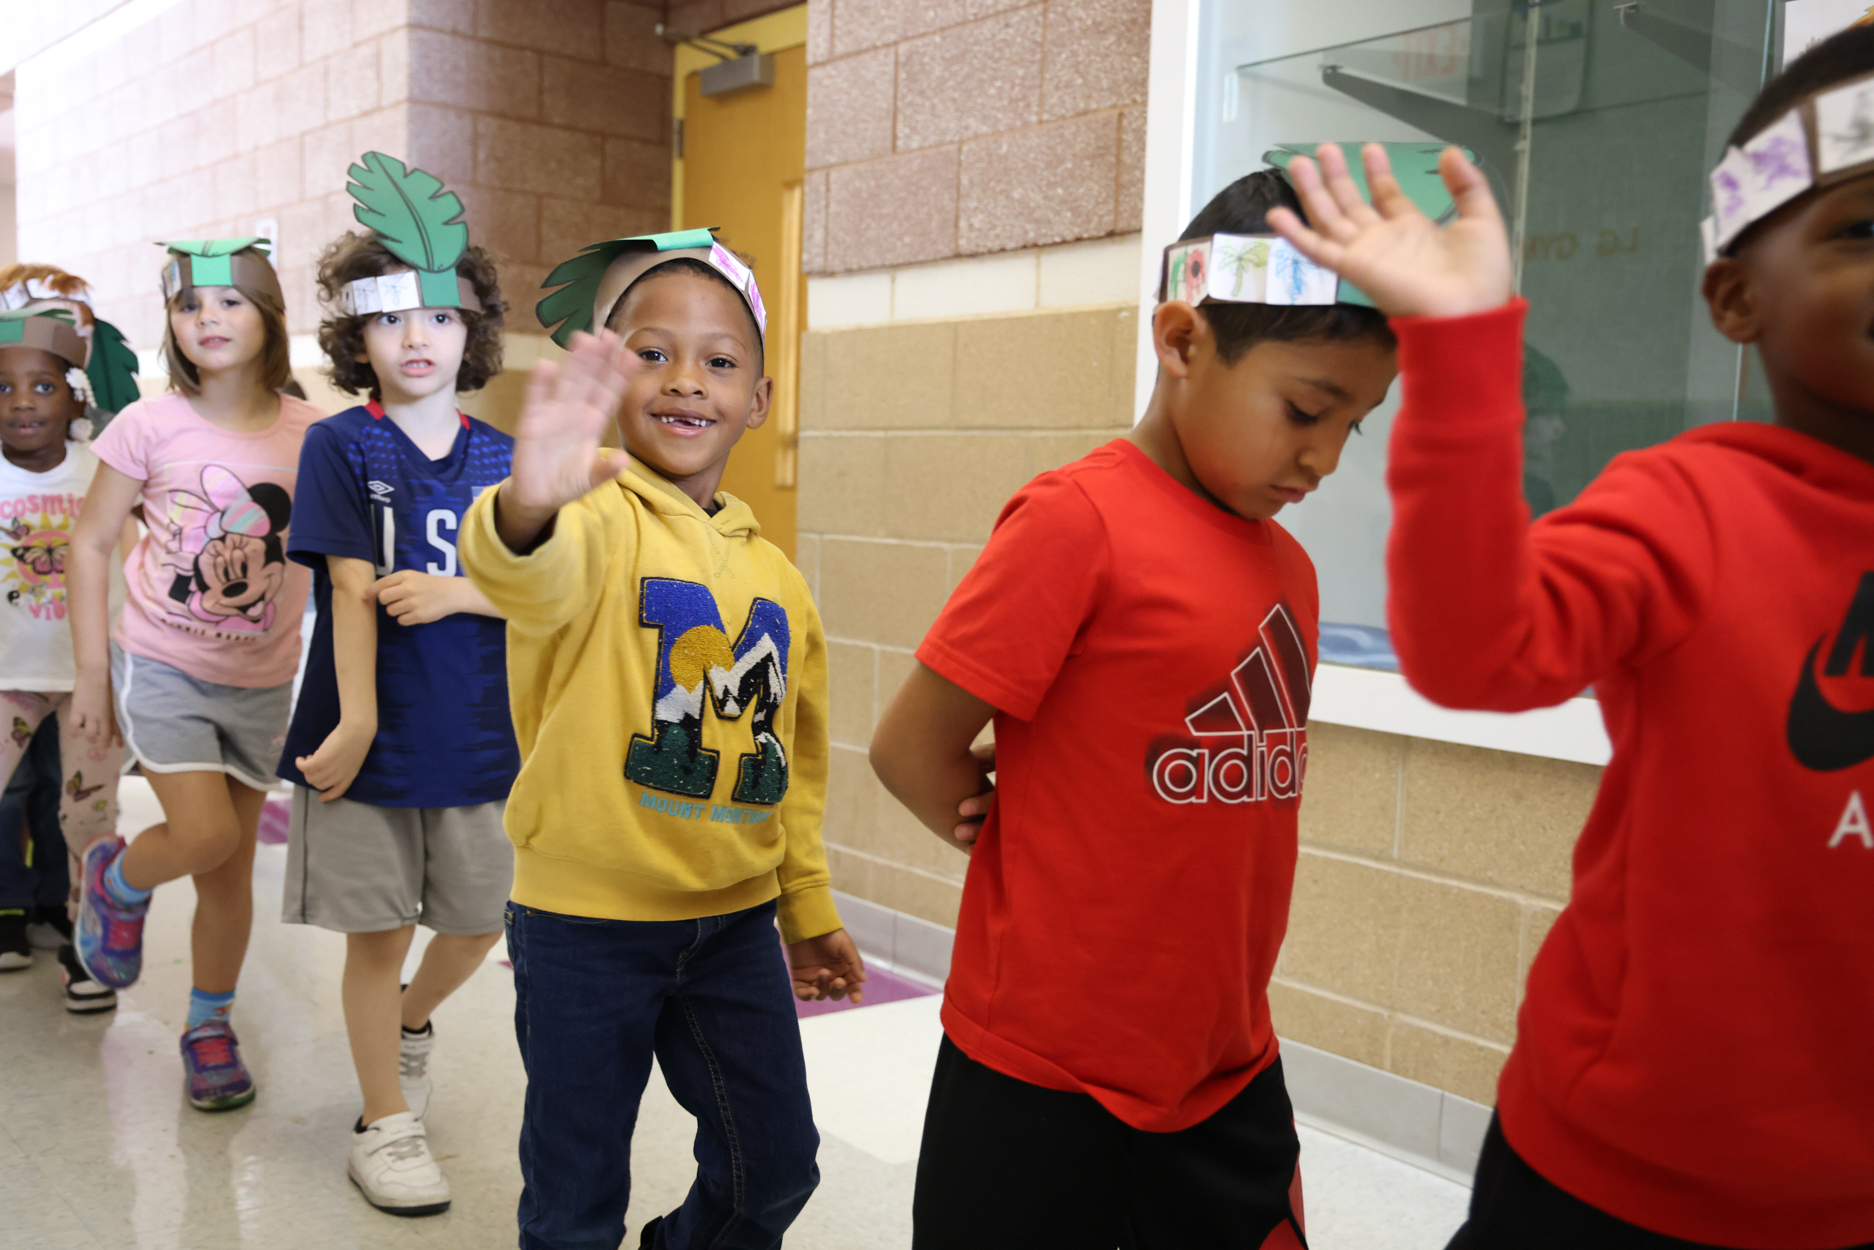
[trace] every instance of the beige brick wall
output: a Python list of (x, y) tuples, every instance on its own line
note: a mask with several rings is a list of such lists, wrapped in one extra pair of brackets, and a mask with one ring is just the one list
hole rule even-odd
[(1270, 993), (1278, 1033), (1482, 1102), (1493, 1103), (1496, 1077), (1509, 1050), (1527, 967), (1567, 897), (1571, 848), (1592, 803), (1601, 769), (1584, 765), (1317, 723), (1310, 724), (1310, 763), (1301, 812), (1302, 847), (1289, 933)]
[(916, 263), (1127, 233), (1140, 228), (1150, 0), (1054, 0), (1029, 4), (995, 0), (809, 0), (806, 269), (812, 273), (834, 273)]
[(434, 172), (462, 194), (476, 239), (501, 260), (504, 288), (519, 306), (511, 328), (539, 334), (530, 306), (547, 266), (597, 238), (664, 228), (668, 209), (671, 52), (653, 33), (663, 4), (584, 0), (187, 0), (75, 58), (58, 54), (20, 68), (17, 96), (20, 255), (61, 265), (91, 280), (103, 314), (144, 349), (161, 342), (157, 239), (245, 234), (262, 218), (277, 219), (290, 330), (304, 334), (317, 326), (312, 267), (321, 248), (353, 224), (346, 169), (362, 151), (378, 148)]
[[(1130, 426), (1136, 313), (1131, 304), (813, 332), (804, 338), (798, 561), (817, 593), (829, 640), (833, 761), (825, 837), (838, 888), (940, 924), (954, 925), (966, 859), (920, 826), (876, 782), (865, 756), (878, 713), (911, 669), (912, 652), (985, 541), (1002, 503), (1032, 476), (1081, 456)], [(1018, 394), (1006, 382), (1017, 373), (1024, 378)]]

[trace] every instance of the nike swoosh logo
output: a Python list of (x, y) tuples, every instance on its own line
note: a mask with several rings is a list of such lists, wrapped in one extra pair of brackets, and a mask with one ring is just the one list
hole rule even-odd
[(1874, 710), (1847, 713), (1835, 707), (1824, 697), (1815, 676), (1815, 664), (1823, 643), (1818, 641), (1805, 659), (1800, 679), (1790, 704), (1786, 729), (1788, 744), (1797, 761), (1805, 767), (1817, 771), (1837, 771), (1863, 763), (1874, 757)]

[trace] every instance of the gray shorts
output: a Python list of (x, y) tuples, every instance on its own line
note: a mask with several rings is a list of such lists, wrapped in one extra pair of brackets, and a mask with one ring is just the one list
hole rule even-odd
[(277, 785), (277, 768), (284, 745), (293, 696), (292, 682), (265, 688), (234, 687), (199, 680), (164, 662), (125, 652), (113, 642), (110, 650), (117, 718), (128, 752), (146, 772), (167, 773), (210, 771), (226, 773), (253, 789), (268, 790)]
[(305, 923), (340, 932), (382, 932), (421, 923), (437, 933), (472, 937), (501, 931), (513, 877), (513, 849), (503, 829), (504, 801), (448, 809), (379, 806), (340, 798), (324, 804), (306, 787), (294, 786), (282, 918), (287, 923)]

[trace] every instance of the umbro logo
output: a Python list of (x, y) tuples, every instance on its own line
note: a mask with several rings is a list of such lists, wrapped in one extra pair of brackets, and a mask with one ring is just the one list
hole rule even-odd
[[(1874, 759), (1874, 709), (1850, 712), (1836, 707), (1822, 691), (1815, 668), (1827, 637), (1822, 637), (1806, 655), (1788, 713), (1786, 735), (1792, 754), (1803, 767), (1818, 771), (1838, 771)], [(1858, 676), (1874, 678), (1874, 571), (1863, 574), (1851, 604), (1823, 666), (1823, 677), (1847, 677), (1859, 650)]]
[(391, 484), (376, 480), (370, 480), (367, 485), (373, 497), (373, 502), (388, 504), (393, 488)]

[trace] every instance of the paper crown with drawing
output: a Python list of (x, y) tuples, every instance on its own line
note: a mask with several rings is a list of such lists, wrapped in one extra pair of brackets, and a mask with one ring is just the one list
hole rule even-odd
[(652, 269), (679, 259), (692, 259), (707, 265), (723, 276), (744, 298), (765, 344), (766, 310), (752, 269), (715, 240), (714, 227), (616, 239), (593, 244), (552, 270), (542, 288), (558, 288), (537, 303), (537, 316), (559, 346), (568, 347), (573, 333), (603, 326), (628, 288)]
[(455, 269), (470, 242), (461, 199), (428, 172), (407, 167), (397, 159), (372, 150), (350, 167), (347, 189), (355, 201), (355, 220), (371, 230), (383, 247), (410, 268), (404, 271), (353, 280), (340, 292), (341, 311), (351, 316), (429, 308), (457, 308), (480, 312), (484, 308), (472, 282)]
[[(1222, 302), (1322, 306), (1340, 303), (1372, 307), (1370, 299), (1330, 270), (1316, 265), (1276, 234), (1249, 235), (1220, 234), (1178, 241), (1165, 249), (1158, 300), (1178, 299), (1195, 305), (1206, 299)], [(1438, 172), (1437, 163), (1445, 144), (1391, 142), (1382, 144), (1401, 189), (1424, 214), (1441, 223), (1455, 213), (1455, 205)], [(1291, 163), (1297, 156), (1312, 155), (1316, 145), (1287, 144), (1264, 153), (1264, 160), (1287, 175)], [(1369, 196), (1362, 162), (1349, 159), (1348, 168), (1363, 197)], [(1341, 145), (1351, 153), (1364, 145), (1349, 143)], [(1467, 149), (1461, 149), (1474, 164), (1477, 157)]]
[(1824, 188), (1874, 171), (1874, 75), (1868, 75), (1805, 98), (1740, 147), (1729, 148), (1709, 178), (1714, 213), (1700, 224), (1708, 262), (1727, 252), (1745, 230), (1811, 188)]
[(273, 246), (264, 236), (186, 241), (158, 242), (168, 250), (171, 258), (162, 275), (162, 289), (166, 303), (183, 291), (195, 287), (232, 287), (270, 295), (275, 302), (283, 304), (284, 298), (277, 274), (266, 258)]
[(109, 412), (117, 412), (141, 396), (135, 380), (138, 370), (137, 358), (119, 329), (96, 315), (89, 286), (78, 278), (48, 266), (15, 266), (15, 272), (22, 268), (38, 270), (50, 276), (29, 276), (0, 290), (0, 310), (50, 311), (36, 306), (57, 302), (83, 305), (92, 318), (88, 340), (82, 323), (74, 323), (85, 352), (77, 364), (86, 374), (90, 402)]

